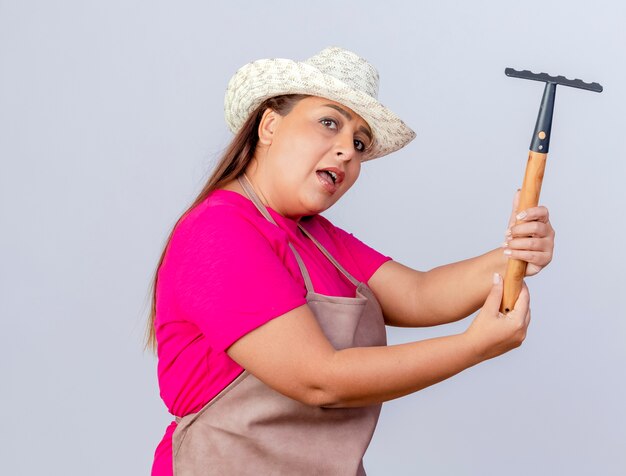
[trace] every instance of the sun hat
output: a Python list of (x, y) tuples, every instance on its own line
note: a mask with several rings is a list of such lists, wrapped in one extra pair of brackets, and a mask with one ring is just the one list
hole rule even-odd
[(362, 160), (369, 160), (383, 156), (398, 150), (408, 144), (415, 136), (415, 132), (410, 128), (395, 114), (378, 101), (379, 74), (374, 66), (354, 53), (339, 47), (328, 47), (303, 62), (280, 58), (262, 59), (248, 63), (239, 69), (229, 81), (225, 97), (225, 119), (232, 132), (236, 134), (253, 111), (265, 100), (275, 96), (287, 94), (304, 94), (326, 98), (347, 106), (364, 119), (373, 131), (374, 142)]

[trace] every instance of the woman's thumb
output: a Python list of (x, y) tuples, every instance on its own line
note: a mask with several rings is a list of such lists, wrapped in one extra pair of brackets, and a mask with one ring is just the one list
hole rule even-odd
[(494, 273), (493, 278), (493, 285), (483, 307), (486, 311), (493, 311), (494, 313), (498, 313), (502, 299), (503, 291), (503, 286), (502, 277), (498, 273)]

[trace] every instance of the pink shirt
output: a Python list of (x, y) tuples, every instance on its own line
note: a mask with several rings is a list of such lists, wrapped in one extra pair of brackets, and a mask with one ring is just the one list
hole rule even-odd
[[(306, 288), (294, 255), (288, 245), (290, 241), (300, 254), (310, 275), (315, 291), (324, 295), (355, 297), (355, 288), (298, 228), (296, 221), (283, 217), (273, 210), (268, 208), (278, 227), (263, 217), (250, 200), (235, 191), (217, 190), (182, 219), (175, 229), (158, 275), (157, 293), (156, 335), (158, 343), (158, 375), (161, 397), (171, 414), (181, 416), (198, 411), (244, 370), (226, 354), (226, 349), (241, 337), (272, 319), (305, 304)], [(358, 281), (366, 282), (383, 263), (391, 259), (374, 250), (320, 216), (302, 218), (300, 222)], [(152, 475), (172, 475), (171, 440), (176, 424), (172, 421), (156, 450)]]

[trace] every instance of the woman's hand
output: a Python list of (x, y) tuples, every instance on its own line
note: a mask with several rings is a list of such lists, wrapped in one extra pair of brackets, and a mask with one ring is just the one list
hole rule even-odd
[(550, 223), (548, 210), (544, 205), (523, 210), (518, 210), (520, 198), (520, 191), (516, 191), (512, 212), (503, 244), (504, 252), (507, 257), (518, 259), (528, 262), (525, 276), (533, 276), (550, 263), (553, 255), (555, 232)]
[(487, 360), (500, 355), (521, 345), (526, 336), (527, 328), (530, 321), (530, 310), (529, 305), (530, 295), (525, 282), (519, 297), (512, 311), (505, 315), (499, 312), (503, 290), (503, 284), (500, 276), (495, 273), (493, 286), (481, 310), (464, 334), (469, 339), (479, 361)]

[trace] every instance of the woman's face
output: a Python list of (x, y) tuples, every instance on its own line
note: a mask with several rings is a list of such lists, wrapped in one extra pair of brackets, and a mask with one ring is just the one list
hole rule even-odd
[(333, 101), (318, 97), (308, 97), (298, 102), (286, 116), (281, 116), (273, 110), (266, 111), (259, 127), (259, 142), (255, 155), (256, 162), (248, 174), (267, 204), (281, 215), (294, 219), (323, 212), (331, 206), (355, 183), (360, 171), (361, 161), (372, 142), (372, 134), (367, 123), (349, 108)]

